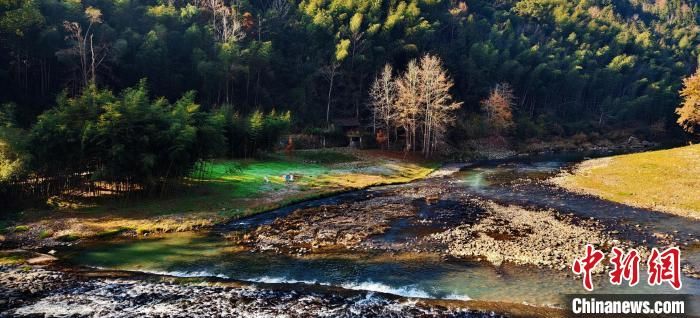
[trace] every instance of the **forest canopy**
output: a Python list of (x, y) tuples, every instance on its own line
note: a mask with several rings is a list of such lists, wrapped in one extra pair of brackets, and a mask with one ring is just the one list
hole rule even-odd
[(292, 110), (299, 126), (323, 125), (328, 107), (332, 117), (369, 117), (368, 90), (375, 76), (387, 62), (402, 71), (411, 59), (420, 58), (426, 51), (439, 55), (456, 84), (452, 90), (456, 100), (464, 101), (461, 120), (481, 110), (480, 101), (488, 97), (496, 83), (509, 83), (517, 97), (518, 121), (536, 121), (542, 117), (562, 119), (564, 123), (587, 122), (613, 124), (631, 120), (674, 123), (681, 79), (695, 71), (698, 55), (698, 4), (692, 1), (594, 0), (566, 1), (561, 0), (483, 1), (432, 0), (376, 1), (342, 0), (267, 0), (245, 1), (204, 0), (140, 0), (124, 1), (102, 0), (8, 0), (0, 3), (0, 84), (3, 88), (1, 102), (15, 102), (19, 126), (30, 126), (40, 113), (55, 106), (55, 98), (64, 91), (75, 96), (90, 78), (99, 86), (119, 90), (137, 85), (142, 78), (148, 78), (150, 94), (175, 100), (188, 91), (196, 91), (198, 101), (206, 111), (228, 103), (244, 115), (255, 110)]
[[(431, 155), (441, 141), (457, 143), (469, 139), (503, 134), (522, 140), (629, 127), (675, 127), (678, 120), (690, 131), (688, 121), (676, 114), (684, 79), (698, 69), (700, 4), (689, 0), (496, 0), (393, 0), (381, 1), (345, 0), (3, 0), (0, 9), (0, 181), (18, 180), (31, 174), (36, 182), (69, 184), (73, 178), (104, 181), (155, 190), (169, 179), (189, 176), (201, 160), (218, 156), (246, 157), (280, 146), (280, 137), (291, 130), (328, 136), (334, 134), (333, 122), (350, 118), (366, 128), (394, 130), (377, 139), (389, 146), (402, 129), (407, 149)], [(423, 113), (406, 111), (411, 104), (421, 105)], [(680, 108), (679, 115), (694, 114), (695, 108)]]

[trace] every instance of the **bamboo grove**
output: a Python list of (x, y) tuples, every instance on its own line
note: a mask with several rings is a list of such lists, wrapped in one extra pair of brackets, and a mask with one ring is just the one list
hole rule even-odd
[[(8, 201), (20, 198), (49, 197), (53, 195), (71, 195), (92, 196), (109, 195), (125, 197), (163, 195), (179, 188), (187, 178), (203, 174), (204, 161), (223, 156), (250, 156), (261, 150), (272, 149), (281, 135), (288, 130), (291, 119), (290, 112), (281, 113), (256, 111), (248, 116), (242, 116), (226, 107), (210, 112), (202, 111), (196, 102), (194, 92), (187, 92), (172, 104), (164, 98), (150, 99), (146, 81), (142, 80), (137, 86), (125, 89), (118, 95), (90, 84), (78, 95), (72, 98), (63, 93), (57, 97), (57, 106), (40, 115), (34, 125), (27, 131), (17, 127), (11, 120), (5, 120), (4, 126), (0, 128), (0, 198)], [(12, 110), (6, 107), (2, 113), (5, 118), (11, 117)]]

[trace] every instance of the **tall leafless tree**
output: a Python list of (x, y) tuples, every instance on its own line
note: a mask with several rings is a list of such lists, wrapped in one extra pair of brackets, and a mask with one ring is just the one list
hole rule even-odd
[(102, 14), (99, 9), (90, 6), (86, 8), (85, 13), (89, 23), (88, 28), (83, 32), (82, 26), (76, 22), (63, 21), (63, 25), (68, 34), (65, 39), (73, 42), (73, 46), (67, 49), (61, 50), (56, 54), (62, 54), (77, 55), (79, 60), (80, 73), (81, 77), (82, 87), (86, 87), (91, 83), (96, 83), (97, 77), (97, 71), (104, 61), (109, 52), (107, 44), (102, 44), (95, 46), (93, 26), (102, 23)]
[(338, 61), (334, 61), (321, 69), (321, 73), (323, 76), (329, 83), (329, 87), (327, 97), (326, 120), (326, 125), (329, 126), (330, 124), (330, 112), (332, 100), (332, 95), (335, 77), (338, 75), (339, 71), (338, 71), (340, 64)]
[(453, 85), (453, 83), (442, 66), (442, 62), (437, 56), (426, 54), (420, 59), (420, 87), (421, 93), (423, 132), (423, 145), (422, 149), (424, 156), (429, 157), (436, 149), (437, 144), (441, 142), (444, 137), (447, 127), (455, 121), (454, 111), (460, 107), (462, 103), (453, 101), (449, 91)]
[(206, 0), (199, 2), (200, 7), (210, 11), (212, 28), (217, 36), (217, 40), (221, 42), (237, 41), (241, 40), (245, 37), (245, 33), (243, 29), (243, 25), (241, 16), (235, 3), (229, 6), (222, 0)]
[[(389, 136), (390, 129), (396, 116), (395, 112), (396, 108), (395, 101), (397, 97), (397, 90), (395, 81), (393, 77), (393, 69), (390, 64), (386, 64), (371, 86), (369, 94), (370, 98), (370, 106), (372, 110), (373, 118), (373, 133), (377, 133), (377, 128), (384, 129), (384, 132)], [(387, 138), (387, 148), (390, 144), (390, 138)]]
[(419, 133), (422, 142), (421, 149), (424, 155), (428, 157), (432, 155), (443, 140), (448, 129), (454, 122), (456, 118), (454, 113), (463, 103), (454, 101), (449, 91), (454, 84), (443, 67), (442, 62), (437, 56), (426, 54), (419, 61), (413, 60), (409, 61), (406, 71), (396, 79), (392, 78), (392, 67), (388, 63), (377, 77), (370, 91), (370, 105), (373, 112), (373, 118), (380, 121), (382, 127), (401, 127), (405, 133), (405, 151), (416, 151), (418, 147)]
[(402, 76), (398, 78), (396, 83), (398, 94), (395, 105), (397, 109), (397, 124), (403, 128), (405, 132), (406, 146), (405, 151), (411, 151), (416, 149), (416, 131), (418, 127), (418, 121), (421, 110), (420, 103), (422, 96), (420, 73), (420, 68), (414, 59), (409, 62), (406, 70)]

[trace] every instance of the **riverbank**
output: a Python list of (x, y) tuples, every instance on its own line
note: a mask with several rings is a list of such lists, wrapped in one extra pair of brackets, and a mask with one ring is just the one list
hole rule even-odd
[(331, 253), (361, 253), (365, 252), (400, 253), (417, 257), (433, 254), (475, 261), (485, 261), (497, 267), (504, 263), (533, 266), (561, 271), (566, 271), (587, 243), (594, 244), (607, 251), (614, 246), (625, 249), (635, 247), (645, 256), (647, 249), (617, 237), (598, 222), (549, 209), (543, 210), (513, 205), (503, 205), (472, 195), (462, 193), (463, 185), (452, 178), (422, 180), (404, 185), (359, 193), (350, 198), (296, 209), (287, 215), (277, 215), (274, 219), (249, 229), (235, 230), (226, 234), (227, 239), (244, 249), (256, 252), (269, 252), (297, 256)]
[(498, 160), (529, 155), (561, 153), (586, 153), (613, 154), (639, 152), (657, 148), (661, 145), (660, 141), (650, 141), (640, 136), (635, 136), (634, 132), (629, 130), (619, 130), (609, 132), (604, 135), (593, 133), (588, 135), (581, 133), (569, 137), (553, 136), (544, 139), (532, 138), (523, 141), (515, 138), (491, 137), (467, 140), (457, 149), (453, 149), (452, 157), (459, 161), (486, 160)]
[(595, 159), (585, 161), (576, 166), (573, 171), (564, 173), (552, 179), (553, 183), (565, 189), (583, 194), (593, 195), (608, 200), (629, 205), (696, 219), (700, 219), (700, 197), (698, 191), (700, 184), (700, 145), (694, 145), (665, 150), (655, 151)]
[[(78, 286), (82, 294), (73, 291), (72, 286), (37, 296), (20, 296), (26, 303), (12, 308), (39, 315), (79, 304), (91, 311), (104, 303), (107, 316), (166, 307), (175, 311), (180, 309), (181, 294), (203, 295), (198, 301), (212, 308), (209, 313), (218, 314), (218, 308), (256, 313), (267, 306), (293, 311), (306, 306), (299, 315), (313, 315), (316, 309), (351, 316), (345, 310), (362, 299), (362, 305), (377, 302), (396, 309), (404, 304), (382, 301), (398, 299), (415, 303), (464, 308), (464, 299), (484, 299), (485, 312), (506, 313), (519, 303), (531, 313), (538, 309), (548, 313), (549, 306), (561, 306), (560, 294), (580, 292), (582, 284), (568, 271), (572, 258), (580, 256), (584, 243), (593, 243), (607, 252), (612, 245), (623, 248), (636, 247), (641, 251), (652, 246), (666, 246), (675, 242), (684, 248), (683, 271), (692, 276), (692, 266), (697, 264), (697, 254), (689, 244), (699, 235), (697, 228), (682, 218), (651, 212), (641, 215), (636, 209), (591, 197), (566, 192), (544, 182), (569, 164), (559, 160), (549, 159), (543, 162), (518, 161), (461, 169), (458, 165), (442, 167), (426, 178), (405, 184), (376, 187), (296, 204), (267, 213), (217, 226), (205, 233), (175, 233), (154, 239), (93, 241), (71, 247), (56, 247), (54, 256), (61, 258), (50, 267), (68, 275), (89, 266), (100, 279), (96, 282)], [(34, 266), (24, 267), (23, 255), (0, 255), (0, 262), (13, 264), (18, 276), (25, 267), (30, 275)], [(208, 290), (214, 287), (254, 286), (266, 296), (239, 297), (239, 291), (226, 289)], [(360, 311), (355, 315), (422, 315), (425, 307), (411, 308), (406, 311), (390, 312)], [(602, 293), (622, 291), (607, 284), (606, 275), (595, 276), (597, 289)], [(698, 282), (687, 276), (683, 283), (686, 292), (697, 295)], [(162, 288), (168, 299), (150, 296)], [(207, 287), (202, 290), (189, 290), (192, 284)], [(469, 301), (465, 308), (476, 309), (475, 302)], [(641, 220), (648, 215), (660, 216), (652, 220)], [(619, 218), (631, 214), (631, 223)], [(116, 270), (119, 277), (105, 277)], [(669, 290), (649, 288), (649, 291), (664, 292)], [(677, 226), (676, 219), (683, 219), (681, 226)], [(74, 279), (84, 283), (84, 276)], [(236, 303), (234, 310), (228, 302)]]
[[(229, 220), (262, 212), (297, 202), (376, 185), (410, 182), (428, 176), (438, 165), (415, 156), (380, 151), (339, 149), (297, 151), (293, 157), (273, 154), (262, 160), (238, 160), (216, 161), (208, 163), (204, 174), (190, 178), (188, 188), (177, 195), (165, 198), (130, 200), (103, 198), (74, 198), (56, 203), (56, 208), (22, 211), (0, 234), (0, 246), (31, 248), (72, 243), (82, 239), (99, 239), (117, 236), (130, 237), (139, 237), (171, 232), (198, 231)], [(285, 180), (284, 175), (294, 175), (293, 181)]]
[(213, 279), (187, 279), (164, 276), (112, 271), (57, 271), (47, 267), (31, 266), (0, 266), (0, 270), (4, 273), (0, 278), (0, 315), (23, 317), (46, 316), (68, 316), (133, 317), (166, 315), (170, 317), (204, 317), (233, 315), (246, 316), (306, 317), (313, 316), (366, 316), (383, 317), (390, 316), (413, 317), (501, 317), (505, 316), (532, 317), (563, 317), (563, 310), (517, 304), (477, 301), (440, 301), (399, 297), (392, 295), (361, 291), (351, 291), (325, 286), (277, 286), (262, 284), (253, 284)]

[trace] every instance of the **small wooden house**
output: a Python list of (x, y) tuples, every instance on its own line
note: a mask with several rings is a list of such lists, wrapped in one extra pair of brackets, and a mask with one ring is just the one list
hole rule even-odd
[(347, 136), (348, 140), (348, 147), (361, 148), (363, 143), (362, 139), (363, 137), (363, 129), (358, 119), (353, 117), (348, 118), (341, 118), (333, 120), (335, 127), (343, 131), (343, 133)]

